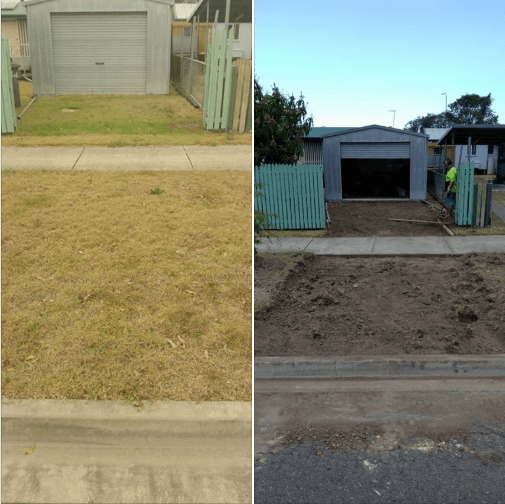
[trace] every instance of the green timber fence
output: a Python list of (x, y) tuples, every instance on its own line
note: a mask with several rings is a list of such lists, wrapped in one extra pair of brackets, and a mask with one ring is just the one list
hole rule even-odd
[(261, 211), (268, 215), (269, 229), (318, 229), (325, 228), (326, 223), (325, 216), (323, 180), (323, 165), (264, 165), (254, 169), (254, 182), (258, 193), (255, 197), (255, 211)]
[(209, 43), (207, 51), (208, 57), (205, 79), (203, 105), (203, 124), (205, 129), (210, 130), (215, 130), (228, 129), (232, 83), (232, 57), (233, 41), (228, 36), (228, 31), (223, 29), (214, 31), (212, 43)]
[(9, 51), (9, 43), (7, 37), (2, 36), (1, 45), (1, 129), (1, 133), (14, 133), (17, 129), (17, 122), (14, 97), (13, 80), (11, 68), (11, 63)]

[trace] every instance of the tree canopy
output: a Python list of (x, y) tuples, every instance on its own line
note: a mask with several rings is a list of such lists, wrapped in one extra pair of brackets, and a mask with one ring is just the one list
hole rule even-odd
[[(480, 96), (476, 94), (467, 94), (462, 96), (448, 105), (447, 116), (447, 127), (458, 124), (498, 124), (498, 116), (493, 111), (491, 107), (493, 100), (490, 93), (486, 96)], [(421, 116), (407, 123), (404, 128), (406, 130), (420, 133), (424, 132), (425, 128), (442, 128), (446, 127), (446, 122), (445, 111), (437, 114), (430, 113), (425, 116)]]
[(302, 137), (308, 135), (313, 122), (312, 116), (307, 118), (307, 112), (303, 94), (297, 99), (294, 95), (284, 96), (274, 82), (271, 93), (265, 93), (255, 77), (254, 86), (254, 161), (256, 166), (263, 164), (296, 164), (299, 158), (303, 153)]

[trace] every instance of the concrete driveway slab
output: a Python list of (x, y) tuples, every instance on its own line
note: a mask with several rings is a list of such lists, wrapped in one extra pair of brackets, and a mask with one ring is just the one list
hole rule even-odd
[(372, 252), (373, 255), (384, 255), (423, 254), (448, 254), (455, 253), (447, 243), (444, 237), (377, 237)]
[(185, 146), (185, 150), (191, 161), (193, 169), (198, 170), (252, 170), (252, 145), (239, 145), (237, 146), (218, 146), (214, 147), (200, 146)]
[(176, 146), (172, 147), (122, 147), (118, 148), (100, 147), (86, 147), (82, 155), (76, 165), (74, 170), (126, 171), (142, 171), (147, 170), (158, 171), (181, 170), (191, 170), (192, 166), (182, 146)]
[(292, 252), (303, 252), (308, 246), (313, 239), (314, 238), (290, 237), (280, 239), (276, 238), (267, 239), (263, 239), (260, 244), (256, 245), (258, 252), (263, 253)]
[(375, 239), (374, 237), (351, 237), (347, 238), (314, 238), (305, 251), (320, 255), (365, 255), (371, 253), (374, 245)]
[(60, 170), (71, 170), (83, 152), (85, 147), (2, 147), (1, 156), (1, 169), (8, 169), (37, 170), (39, 169)]
[(40, 503), (44, 502), (65, 503), (141, 503), (252, 502), (252, 403), (213, 402), (209, 403), (171, 402), (145, 402), (137, 407), (127, 402), (111, 401), (8, 400), (2, 399), (2, 502)]
[(491, 253), (496, 252), (501, 253), (505, 253), (505, 235), (491, 235), (489, 236), (457, 236), (444, 238), (452, 250), (454, 254), (477, 253)]

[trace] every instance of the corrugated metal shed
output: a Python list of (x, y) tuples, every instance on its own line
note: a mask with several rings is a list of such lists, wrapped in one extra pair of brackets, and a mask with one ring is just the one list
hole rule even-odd
[(427, 170), (427, 135), (375, 125), (359, 128), (355, 128), (323, 136), (323, 158), (326, 199), (330, 201), (337, 201), (347, 198), (406, 198), (419, 200), (426, 198)]
[(28, 32), (30, 43), (34, 93), (40, 95), (67, 94), (135, 93), (144, 94), (165, 94), (169, 93), (172, 12), (173, 0), (32, 0), (26, 3), (28, 15)]

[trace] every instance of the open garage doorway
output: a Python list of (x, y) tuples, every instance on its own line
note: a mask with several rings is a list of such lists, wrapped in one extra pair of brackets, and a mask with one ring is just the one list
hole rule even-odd
[(408, 199), (410, 196), (410, 159), (374, 159), (341, 159), (342, 197), (345, 199), (364, 198), (368, 199), (385, 198), (393, 198)]

